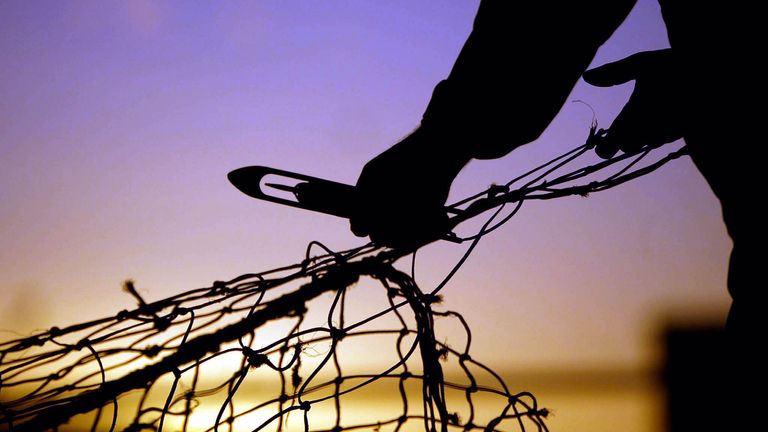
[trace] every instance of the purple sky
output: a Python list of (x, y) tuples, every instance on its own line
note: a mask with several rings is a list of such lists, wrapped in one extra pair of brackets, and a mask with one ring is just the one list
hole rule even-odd
[[(470, 29), (478, 2), (350, 1), (318, 2), (108, 2), (8, 1), (0, 3), (0, 282), (0, 327), (21, 332), (113, 314), (134, 302), (119, 289), (123, 279), (134, 278), (147, 299), (157, 299), (216, 280), (300, 261), (306, 243), (315, 238), (338, 250), (361, 244), (343, 220), (252, 200), (228, 185), (226, 172), (244, 165), (267, 165), (353, 184), (364, 163), (416, 127), (436, 82), (446, 76)], [(718, 203), (687, 158), (628, 185), (592, 196), (529, 204), (506, 227), (486, 239), (445, 292), (447, 306), (462, 311), (476, 330), (478, 357), (503, 344), (511, 349), (496, 366), (613, 365), (647, 366), (655, 360), (654, 340), (659, 318), (726, 312), (725, 272), (730, 244), (720, 219)], [(584, 105), (568, 103), (541, 139), (498, 161), (474, 161), (456, 181), (452, 195), (456, 198), (506, 180), (584, 141), (592, 114)], [(641, 0), (628, 20), (598, 54), (596, 65), (642, 50), (668, 46), (657, 4)], [(601, 125), (607, 126), (631, 92), (631, 85), (595, 90), (581, 82), (569, 99), (586, 100), (595, 110)], [(426, 290), (451, 267), (465, 247), (444, 243), (428, 247), (418, 258), (418, 280)]]

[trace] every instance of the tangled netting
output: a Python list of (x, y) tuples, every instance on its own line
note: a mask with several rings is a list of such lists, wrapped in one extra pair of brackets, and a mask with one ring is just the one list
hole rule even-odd
[[(554, 176), (594, 146), (591, 141), (503, 185), (497, 185), (448, 207), (455, 225), (490, 210), (492, 215), (473, 236), (448, 236), (455, 242), (472, 241), (462, 259), (436, 288), (424, 293), (411, 276), (395, 267), (396, 261), (415, 251), (393, 250), (370, 245), (337, 253), (316, 242), (310, 243), (305, 259), (299, 264), (213, 283), (210, 287), (195, 289), (147, 304), (129, 280), (124, 287), (138, 302), (138, 307), (104, 318), (0, 343), (0, 429), (18, 431), (71, 430), (181, 430), (185, 431), (294, 430), (316, 431), (381, 430), (547, 430), (543, 420), (547, 413), (530, 393), (511, 390), (501, 376), (470, 355), (472, 337), (469, 326), (459, 312), (440, 310), (440, 292), (482, 237), (509, 220), (526, 200), (581, 195), (607, 189), (652, 171), (687, 152), (685, 146), (641, 167), (637, 165), (655, 149), (632, 155), (624, 155)], [(438, 336), (437, 329), (450, 329), (451, 343)], [(593, 179), (611, 167), (619, 167), (600, 179)], [(507, 203), (514, 203), (512, 211), (501, 215)]]

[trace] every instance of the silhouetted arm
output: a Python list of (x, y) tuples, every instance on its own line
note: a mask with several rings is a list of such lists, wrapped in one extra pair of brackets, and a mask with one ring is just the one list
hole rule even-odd
[(450, 145), (470, 147), (474, 158), (498, 158), (521, 145), (537, 139), (560, 109), (571, 90), (600, 47), (627, 16), (636, 0), (590, 1), (486, 1), (481, 3), (472, 32), (465, 44), (448, 78), (437, 85), (422, 121), (422, 127), (433, 130), (439, 135), (452, 137)]
[(495, 158), (537, 138), (556, 114), (599, 47), (621, 23), (632, 8), (635, 0), (534, 1), (484, 0), (481, 4), (473, 29), (448, 78), (437, 85), (419, 128), (410, 135), (366, 164), (357, 182), (358, 197), (351, 220), (352, 231), (359, 236), (369, 235), (374, 242), (397, 247), (414, 247), (434, 239), (445, 232), (448, 225), (444, 205), (453, 179), (472, 158)]

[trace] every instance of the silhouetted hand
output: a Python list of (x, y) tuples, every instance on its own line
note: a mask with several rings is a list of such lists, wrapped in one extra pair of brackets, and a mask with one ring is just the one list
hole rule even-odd
[(613, 122), (606, 135), (599, 139), (596, 149), (597, 154), (604, 158), (611, 158), (619, 149), (627, 153), (635, 153), (645, 146), (659, 146), (673, 141), (682, 137), (682, 96), (680, 92), (679, 76), (672, 49), (641, 52), (620, 60), (586, 71), (583, 75), (584, 81), (595, 86), (606, 87), (625, 83), (632, 80), (636, 81), (634, 90), (628, 102)]
[(423, 128), (417, 130), (400, 142), (368, 162), (363, 169), (356, 186), (358, 199), (357, 206), (351, 219), (351, 229), (356, 236), (370, 235), (372, 242), (392, 247), (415, 247), (435, 239), (448, 231), (448, 219), (444, 206), (452, 181), (470, 158), (464, 151), (451, 147), (449, 142), (438, 138)]

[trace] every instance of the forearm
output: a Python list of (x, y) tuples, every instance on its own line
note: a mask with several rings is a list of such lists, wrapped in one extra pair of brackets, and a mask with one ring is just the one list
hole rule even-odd
[(468, 154), (477, 158), (493, 158), (502, 156), (517, 147), (534, 140), (541, 134), (560, 109), (571, 90), (600, 47), (624, 19), (634, 4), (634, 0), (559, 2), (523, 2), (503, 0), (483, 0), (472, 31), (447, 79), (438, 84), (422, 121), (422, 127), (437, 136), (451, 137), (447, 145), (463, 148), (445, 149), (455, 153)]

